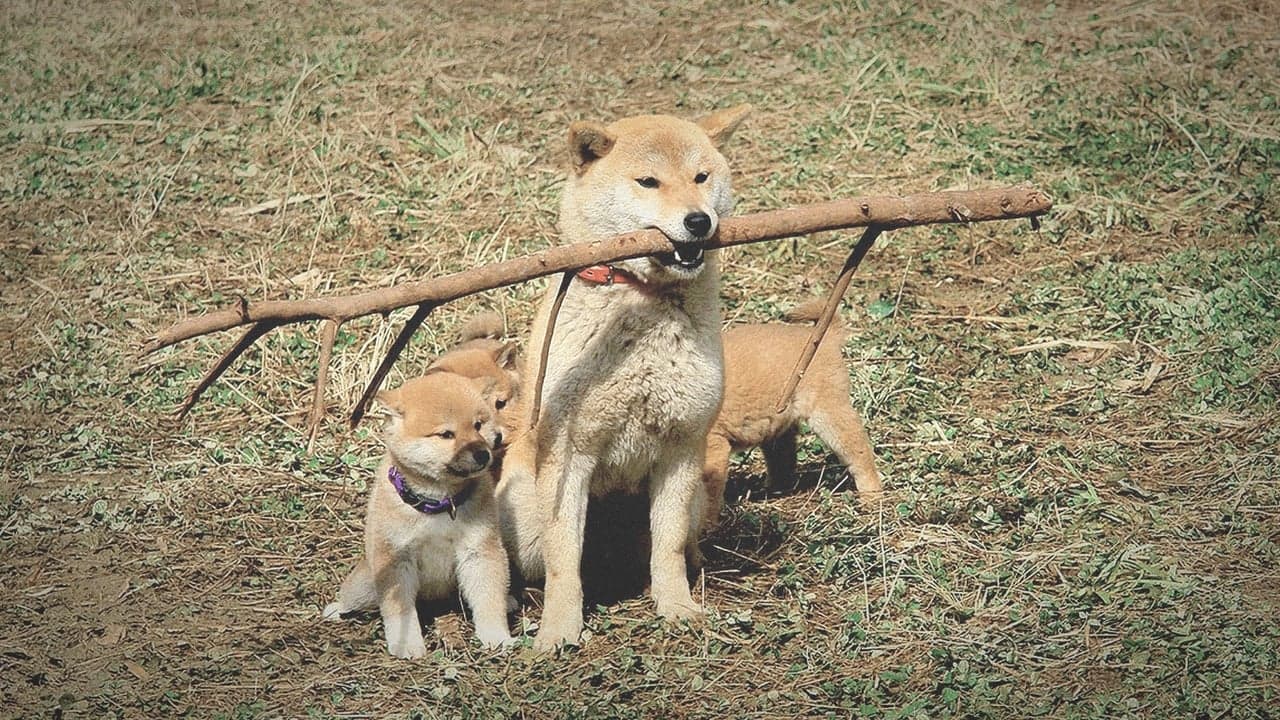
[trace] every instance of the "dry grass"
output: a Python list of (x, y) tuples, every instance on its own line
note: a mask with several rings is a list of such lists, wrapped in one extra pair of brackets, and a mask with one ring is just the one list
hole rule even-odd
[[(0, 714), (93, 716), (801, 716), (1273, 717), (1280, 692), (1277, 461), (1280, 376), (1276, 168), (1280, 165), (1274, 3), (1131, 3), (1115, 7), (862, 3), (469, 6), (49, 4), (9, 2), (0, 9), (0, 166), (2, 391), (0, 517)], [(689, 115), (743, 101), (759, 108), (730, 149), (744, 211), (856, 194), (984, 186), (1031, 179), (1059, 201), (1041, 233), (1007, 225), (896, 232), (868, 258), (850, 293), (851, 372), (892, 492), (877, 513), (858, 509), (843, 471), (813, 443), (797, 488), (762, 495), (757, 457), (735, 464), (732, 514), (706, 547), (710, 563), (697, 588), (716, 612), (696, 628), (665, 628), (634, 593), (589, 611), (590, 643), (558, 658), (492, 657), (455, 643), (415, 666), (385, 658), (377, 622), (322, 626), (317, 615), (357, 552), (360, 509), (378, 443), (332, 420), (311, 454), (301, 433), (317, 351), (313, 331), (281, 332), (240, 363), (181, 427), (167, 413), (221, 348), (193, 341), (134, 375), (134, 348), (151, 330), (236, 297), (300, 297), (382, 285), (528, 252), (553, 241), (564, 129), (571, 120), (658, 111)], [(828, 284), (853, 237), (840, 234), (725, 251), (726, 319), (768, 319)], [(422, 330), (397, 372), (411, 373), (449, 341), (458, 320), (482, 306), (501, 308), (515, 329), (526, 327), (538, 289), (529, 285), (459, 302)], [(330, 386), (331, 408), (349, 408), (394, 326), (377, 319), (343, 329)], [(446, 609), (442, 637), (457, 636), (457, 611)], [(516, 621), (537, 622), (536, 593)]]

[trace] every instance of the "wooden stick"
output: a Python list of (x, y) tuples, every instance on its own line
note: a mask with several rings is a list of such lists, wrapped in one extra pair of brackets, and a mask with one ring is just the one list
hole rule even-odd
[(775, 412), (782, 413), (790, 403), (797, 388), (832, 322), (856, 269), (882, 231), (879, 227), (873, 226), (867, 228), (849, 255), (842, 270), (829, 294), (823, 310), (811, 332), (806, 345), (778, 401)]
[[(191, 338), (256, 322), (290, 323), (333, 318), (340, 321), (429, 302), (437, 305), (468, 295), (582, 267), (674, 251), (671, 242), (658, 230), (643, 230), (596, 241), (551, 247), (541, 252), (432, 279), (413, 282), (352, 295), (294, 301), (275, 300), (250, 303), (246, 300), (236, 307), (186, 319), (146, 339), (141, 350), (144, 355)], [(876, 225), (888, 229), (942, 223), (975, 222), (1031, 217), (1046, 213), (1053, 206), (1047, 195), (1033, 188), (1022, 186), (986, 190), (935, 192), (904, 196), (875, 196), (835, 201), (723, 219), (715, 236), (705, 243), (706, 249), (719, 248), (841, 229)]]
[[(363, 415), (367, 404), (416, 329), (433, 308), (460, 297), (582, 267), (673, 251), (670, 241), (658, 230), (644, 230), (596, 241), (553, 247), (535, 254), (435, 278), (352, 295), (294, 301), (267, 301), (252, 303), (242, 297), (235, 307), (184, 320), (146, 339), (141, 350), (144, 355), (191, 338), (244, 325), (253, 326), (204, 377), (180, 410), (184, 415), (206, 389), (261, 335), (280, 324), (326, 319), (338, 325), (357, 317), (418, 305), (418, 312), (408, 321), (350, 416), (353, 427)], [(836, 201), (723, 219), (715, 236), (706, 241), (705, 248), (714, 249), (845, 228), (874, 226), (886, 229), (941, 223), (974, 222), (1040, 216), (1053, 207), (1049, 197), (1034, 188), (1022, 186), (987, 190), (935, 192), (904, 196), (876, 196)]]
[(189, 411), (203, 394), (232, 363), (258, 339), (281, 323), (275, 322), (260, 322), (251, 326), (241, 337), (239, 341), (225, 352), (214, 367), (209, 371), (188, 396), (177, 412), (177, 417), (180, 421)]
[(541, 397), (546, 371), (550, 347), (556, 322), (567, 290), (570, 285), (575, 273), (571, 272), (565, 272), (559, 286), (548, 317), (541, 349), (538, 368), (532, 390), (531, 403), (531, 410), (529, 414), (527, 427), (531, 429), (536, 426), (540, 413)]

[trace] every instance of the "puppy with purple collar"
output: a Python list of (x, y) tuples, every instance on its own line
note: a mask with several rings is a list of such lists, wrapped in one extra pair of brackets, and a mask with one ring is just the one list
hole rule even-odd
[(475, 381), (449, 372), (430, 372), (393, 390), (380, 392), (376, 398), (389, 415), (384, 437), (387, 452), (372, 486), (365, 519), (365, 556), (343, 582), (337, 600), (323, 609), (326, 619), (340, 619), (343, 614), (378, 608), (382, 616), (389, 654), (403, 658), (417, 658), (427, 654), (415, 602), (449, 598), (459, 590), (471, 613), (477, 637), (486, 648), (506, 647), (513, 642), (507, 627), (509, 568), (498, 524), (492, 467), (495, 446), (501, 443), (501, 430), (495, 422), (491, 404)]

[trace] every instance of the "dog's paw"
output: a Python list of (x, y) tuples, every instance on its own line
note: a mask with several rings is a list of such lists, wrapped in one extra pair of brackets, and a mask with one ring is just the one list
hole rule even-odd
[(477, 629), (477, 638), (485, 649), (490, 650), (507, 650), (517, 643), (518, 639), (509, 635), (505, 629), (490, 629), (484, 631)]
[(333, 602), (327, 605), (326, 605), (322, 612), (322, 619), (329, 621), (341, 621), (342, 607), (339, 602)]
[(388, 642), (388, 651), (392, 656), (403, 659), (418, 659), (426, 656), (427, 652), (424, 640), (419, 637), (416, 641), (410, 640), (399, 642)]
[(672, 601), (658, 602), (656, 609), (659, 616), (668, 621), (693, 620), (700, 619), (704, 614), (704, 609), (691, 598)]
[(536, 652), (543, 653), (552, 652), (563, 645), (579, 645), (582, 630), (582, 625), (580, 621), (575, 624), (570, 622), (558, 623), (544, 623), (540, 628), (534, 640), (533, 648)]

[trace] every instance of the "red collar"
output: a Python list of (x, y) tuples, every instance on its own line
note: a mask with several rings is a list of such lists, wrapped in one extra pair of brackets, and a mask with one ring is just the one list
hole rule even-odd
[(645, 289), (645, 283), (634, 275), (625, 270), (607, 265), (594, 265), (582, 269), (577, 274), (578, 278), (589, 283), (608, 286), (617, 284), (624, 285), (634, 285), (641, 289)]

